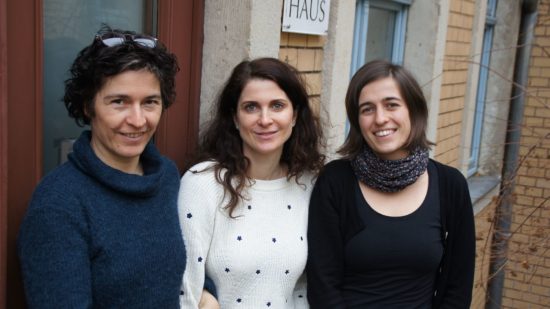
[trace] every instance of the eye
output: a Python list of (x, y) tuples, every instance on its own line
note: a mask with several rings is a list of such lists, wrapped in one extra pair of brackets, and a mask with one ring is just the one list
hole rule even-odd
[(120, 105), (124, 103), (124, 100), (121, 98), (116, 98), (118, 99), (114, 99), (110, 101), (110, 103), (116, 105)]
[(246, 112), (251, 113), (256, 111), (258, 107), (257, 106), (255, 103), (247, 103), (245, 104), (244, 104), (243, 108)]
[(361, 106), (359, 112), (362, 114), (369, 114), (374, 112), (374, 108), (373, 105), (369, 104), (366, 104)]
[(286, 105), (285, 104), (285, 103), (277, 101), (272, 104), (272, 108), (275, 110), (280, 110), (284, 109)]
[(147, 105), (160, 105), (161, 103), (162, 102), (158, 99), (147, 99), (144, 103)]
[(386, 105), (387, 108), (390, 109), (395, 109), (399, 107), (401, 105), (397, 102), (388, 102)]

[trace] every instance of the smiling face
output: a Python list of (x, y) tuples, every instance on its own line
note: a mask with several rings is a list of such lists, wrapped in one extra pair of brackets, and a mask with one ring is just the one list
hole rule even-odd
[(153, 135), (162, 114), (162, 103), (159, 79), (147, 69), (137, 71), (127, 71), (107, 79), (104, 85), (98, 92), (95, 97), (93, 106), (94, 110), (94, 115), (91, 121), (92, 138), (91, 146), (95, 153), (105, 164), (128, 173), (139, 173), (139, 158), (145, 147)]
[(258, 79), (253, 79), (248, 81), (242, 91), (237, 104), (237, 109), (235, 117), (235, 123), (239, 130), (243, 143), (243, 151), (245, 156), (251, 160), (271, 158), (278, 161), (281, 156), (284, 144), (290, 137), (292, 133), (292, 128), (295, 122), (296, 118), (292, 103), (289, 99), (284, 91), (274, 82), (270, 80)]
[(359, 124), (363, 138), (374, 152), (381, 158), (387, 160), (395, 160), (405, 158), (409, 152), (406, 148), (407, 141), (411, 132), (411, 124), (408, 107), (401, 95), (398, 87), (393, 78), (389, 77), (376, 80), (364, 86), (361, 91), (359, 97)]

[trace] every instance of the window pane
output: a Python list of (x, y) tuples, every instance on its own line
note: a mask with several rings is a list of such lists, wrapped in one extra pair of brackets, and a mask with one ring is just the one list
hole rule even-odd
[(43, 0), (44, 37), (43, 110), (43, 169), (44, 174), (50, 171), (63, 161), (65, 157), (65, 147), (70, 150), (71, 146), (71, 140), (77, 138), (83, 129), (77, 126), (74, 121), (67, 116), (67, 112), (61, 99), (64, 93), (64, 81), (68, 76), (69, 67), (79, 51), (91, 42), (103, 22), (114, 28), (143, 32), (154, 35), (156, 23), (156, 1), (144, 0), (91, 1), (87, 0)]
[(371, 6), (369, 11), (368, 22), (367, 42), (366, 46), (365, 63), (375, 59), (385, 59), (391, 61), (395, 27), (396, 12), (378, 8)]

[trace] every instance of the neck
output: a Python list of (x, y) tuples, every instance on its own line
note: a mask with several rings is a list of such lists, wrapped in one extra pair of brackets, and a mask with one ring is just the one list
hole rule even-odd
[(91, 147), (97, 157), (104, 163), (112, 168), (116, 169), (128, 174), (143, 175), (143, 169), (139, 161), (139, 157), (126, 160), (112, 160), (109, 156), (104, 154), (101, 150), (101, 148), (96, 146), (92, 139)]
[(246, 156), (250, 160), (250, 164), (247, 171), (247, 175), (249, 178), (261, 180), (271, 180), (281, 178), (287, 176), (287, 170), (285, 165), (280, 162), (280, 155), (274, 156), (270, 158), (263, 158), (259, 159), (252, 156)]
[(113, 168), (116, 168), (128, 174), (133, 174), (141, 176), (144, 174), (143, 169), (141, 164), (138, 160), (137, 164), (133, 163), (128, 165), (129, 166), (123, 166), (119, 168), (115, 167)]

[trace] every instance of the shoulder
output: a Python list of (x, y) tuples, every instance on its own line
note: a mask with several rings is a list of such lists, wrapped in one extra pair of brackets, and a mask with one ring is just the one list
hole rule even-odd
[(70, 162), (66, 162), (52, 171), (43, 178), (36, 187), (32, 195), (31, 202), (29, 206), (29, 210), (46, 207), (47, 208), (56, 207), (62, 209), (72, 209), (74, 205), (77, 201), (79, 196), (82, 192), (91, 191), (91, 179), (73, 166)]
[(170, 173), (177, 173), (179, 174), (177, 165), (176, 165), (174, 161), (173, 161), (169, 158), (165, 156), (160, 156), (162, 163), (167, 171)]
[(195, 187), (199, 186), (207, 188), (213, 187), (218, 188), (220, 184), (217, 180), (216, 173), (216, 161), (205, 161), (194, 165), (186, 171), (181, 179), (181, 184), (182, 188), (186, 186)]
[(317, 178), (317, 174), (313, 172), (307, 171), (306, 171), (297, 179), (297, 183), (293, 178), (292, 182), (297, 184), (304, 188), (304, 189), (308, 190), (308, 188), (312, 188)]
[(19, 238), (44, 237), (36, 234), (46, 235), (47, 229), (62, 231), (67, 231), (75, 227), (82, 227), (86, 221), (86, 211), (82, 206), (81, 199), (83, 195), (95, 196), (94, 188), (91, 186), (98, 186), (69, 162), (57, 168), (42, 179), (33, 192), (31, 199), (20, 227)]
[(442, 210), (447, 213), (447, 216), (454, 217), (460, 217), (461, 213), (469, 216), (473, 216), (472, 212), (473, 210), (467, 181), (463, 174), (458, 169), (432, 160), (434, 162), (437, 169), (438, 176), (440, 202), (442, 206)]
[(181, 175), (176, 163), (169, 158), (164, 156), (160, 156), (161, 167), (160, 176), (159, 178), (163, 186), (171, 186), (169, 187), (175, 186), (176, 190), (179, 186), (180, 180)]
[(437, 170), (440, 183), (445, 183), (456, 186), (457, 185), (463, 186), (467, 186), (467, 182), (464, 176), (458, 169), (431, 159), (431, 162), (433, 162)]
[(326, 164), (320, 173), (320, 178), (328, 178), (336, 180), (346, 180), (353, 176), (353, 171), (349, 160), (339, 159), (330, 162)]
[(354, 187), (354, 183), (357, 181), (349, 160), (339, 159), (330, 162), (323, 168), (315, 184), (314, 193), (316, 195), (324, 195), (331, 194), (339, 196), (344, 195), (348, 195)]
[(217, 164), (217, 162), (212, 160), (208, 161), (204, 161), (196, 164), (190, 167), (186, 172), (199, 173), (201, 173), (208, 170), (214, 170), (214, 169)]

